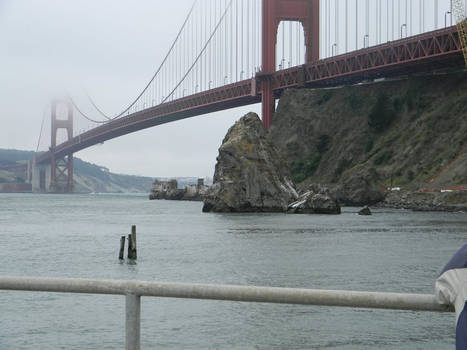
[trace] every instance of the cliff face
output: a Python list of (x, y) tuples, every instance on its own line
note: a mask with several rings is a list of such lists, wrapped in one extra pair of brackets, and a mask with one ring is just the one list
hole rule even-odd
[(270, 137), (288, 162), (294, 181), (300, 183), (325, 183), (334, 185), (342, 202), (348, 204), (374, 203), (383, 199), (385, 194), (382, 189), (386, 187), (399, 187), (403, 190), (416, 191), (422, 188), (441, 188), (467, 185), (467, 72), (459, 72), (454, 74), (435, 75), (331, 89), (314, 90), (310, 89), (290, 90), (283, 94), (279, 103), (270, 132)]
[(203, 211), (210, 212), (282, 212), (287, 210), (288, 204), (297, 198), (297, 193), (288, 177), (288, 173), (283, 161), (268, 138), (265, 130), (258, 116), (253, 113), (249, 113), (236, 122), (228, 131), (219, 150), (213, 184), (207, 192), (205, 197)]

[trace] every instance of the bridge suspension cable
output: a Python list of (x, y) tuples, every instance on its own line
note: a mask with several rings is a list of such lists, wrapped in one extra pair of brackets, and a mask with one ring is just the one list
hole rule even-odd
[(99, 124), (107, 122), (108, 121), (104, 121), (93, 119), (95, 118), (90, 117), (80, 109), (78, 105), (76, 104), (74, 100), (71, 96), (72, 95), (68, 94), (68, 98), (70, 102), (79, 114), (87, 120), (91, 122)]
[(92, 105), (102, 116), (108, 120), (111, 120), (111, 117), (107, 116), (96, 104), (87, 91), (85, 93), (87, 98)]
[(39, 149), (42, 136), (43, 132), (44, 124), (46, 116), (46, 113), (49, 108), (50, 105), (48, 103), (44, 108), (43, 110), (40, 131), (39, 135), (36, 149), (36, 153), (37, 153)]

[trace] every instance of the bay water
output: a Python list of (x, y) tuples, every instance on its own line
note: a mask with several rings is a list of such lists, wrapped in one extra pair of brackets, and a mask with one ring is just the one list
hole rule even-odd
[[(355, 215), (359, 208), (343, 208), (343, 215), (227, 214), (201, 213), (202, 202), (150, 201), (144, 195), (56, 195), (0, 194), (0, 275), (121, 279), (351, 290), (420, 293), (433, 293), (435, 281), (442, 267), (459, 247), (467, 242), (467, 213), (417, 212), (376, 208), (369, 217)], [(142, 297), (141, 343), (143, 349), (444, 349), (454, 349), (454, 314), (382, 310), (173, 299)], [(0, 349), (124, 349), (125, 301), (123, 296), (91, 295), (0, 291)], [(118, 260), (120, 236), (129, 234), (132, 224), (137, 225), (138, 259), (136, 263)]]

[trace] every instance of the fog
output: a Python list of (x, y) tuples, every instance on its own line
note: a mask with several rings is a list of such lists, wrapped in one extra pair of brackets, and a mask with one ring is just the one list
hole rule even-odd
[[(111, 115), (119, 112), (133, 100), (146, 84), (165, 55), (191, 6), (192, 0), (162, 1), (143, 0), (136, 2), (113, 0), (88, 1), (30, 0), (0, 0), (0, 148), (12, 148), (28, 150), (36, 150), (44, 112), (46, 117), (39, 150), (45, 150), (50, 144), (50, 134), (47, 129), (50, 123), (50, 100), (71, 94), (76, 98), (78, 104), (89, 105), (82, 97), (87, 92), (105, 112)], [(107, 167), (114, 172), (152, 176), (212, 176), (218, 149), (227, 130), (237, 119), (250, 110), (259, 111), (259, 105), (196, 117), (152, 128), (112, 140), (79, 152), (75, 156)]]

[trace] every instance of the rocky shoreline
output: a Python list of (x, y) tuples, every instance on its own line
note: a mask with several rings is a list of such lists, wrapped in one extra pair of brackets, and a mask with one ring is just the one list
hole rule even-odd
[(385, 208), (406, 209), (417, 211), (434, 211), (457, 212), (467, 212), (467, 191), (463, 190), (455, 191), (448, 191), (431, 191), (392, 191), (388, 192), (384, 200), (376, 204), (377, 207)]
[[(341, 205), (357, 207), (370, 206), (380, 208), (410, 209), (416, 211), (445, 211), (450, 212), (467, 211), (467, 188), (409, 190), (398, 187), (388, 188), (378, 186), (378, 172), (372, 168), (361, 169), (360, 176), (352, 177), (337, 184), (316, 184), (303, 182), (296, 186), (290, 176), (290, 169), (264, 128), (258, 116), (254, 113), (248, 113), (233, 125), (227, 133), (219, 150), (212, 186), (205, 186), (202, 178), (197, 183), (180, 189), (176, 180), (154, 181), (149, 199), (203, 201), (203, 212), (282, 212), (294, 214), (341, 214)], [(361, 214), (370, 215), (368, 208)]]
[(177, 180), (173, 179), (172, 180), (164, 181), (156, 180), (153, 184), (149, 198), (151, 200), (174, 200), (197, 201), (203, 201), (206, 192), (208, 187), (204, 185), (204, 180), (199, 178), (197, 184), (189, 185), (182, 189), (178, 188), (178, 184)]

